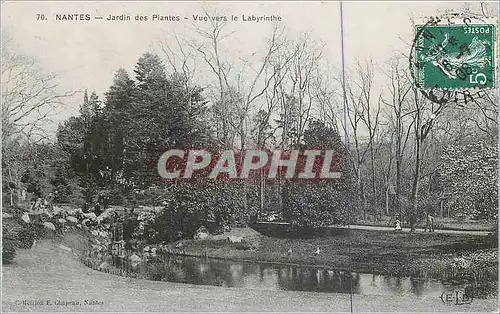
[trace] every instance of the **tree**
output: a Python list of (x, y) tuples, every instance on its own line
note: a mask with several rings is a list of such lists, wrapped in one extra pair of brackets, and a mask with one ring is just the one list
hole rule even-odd
[(290, 184), (285, 184), (287, 196), (284, 200), (284, 207), (285, 219), (292, 224), (302, 226), (310, 226), (314, 227), (348, 223), (354, 212), (356, 202), (352, 197), (356, 187), (354, 181), (352, 168), (348, 158), (346, 148), (342, 142), (339, 134), (333, 129), (324, 125), (324, 123), (318, 120), (314, 120), (309, 123), (309, 128), (305, 131), (304, 136), (305, 144), (309, 146), (322, 147), (326, 149), (333, 149), (337, 155), (337, 165), (338, 169), (342, 174), (342, 178), (338, 181), (312, 182), (301, 182)]
[(124, 163), (124, 156), (126, 148), (126, 135), (129, 131), (130, 125), (134, 121), (130, 121), (130, 114), (136, 107), (137, 90), (134, 81), (129, 76), (127, 72), (123, 69), (118, 69), (115, 75), (113, 83), (106, 95), (104, 114), (104, 126), (108, 135), (108, 139), (109, 147), (107, 148), (109, 153), (107, 163), (110, 165), (112, 182), (116, 182), (119, 178), (123, 177)]
[(411, 89), (411, 85), (407, 75), (404, 71), (404, 65), (401, 58), (395, 57), (390, 62), (391, 68), (390, 72), (386, 74), (389, 79), (389, 99), (383, 97), (382, 102), (387, 105), (388, 111), (388, 119), (392, 127), (395, 144), (395, 148), (396, 184), (395, 194), (396, 202), (396, 210), (403, 222), (402, 207), (401, 205), (402, 193), (403, 160), (405, 152), (413, 123), (413, 120), (408, 121), (408, 117), (411, 113), (408, 104), (408, 96)]
[[(80, 107), (80, 115), (76, 117), (71, 117), (67, 120), (59, 124), (57, 134), (57, 143), (69, 160), (72, 169), (62, 171), (72, 173), (79, 178), (70, 178), (75, 186), (75, 180), (77, 180), (83, 189), (83, 193), (87, 202), (91, 203), (96, 190), (105, 186), (110, 182), (109, 171), (106, 162), (108, 140), (108, 136), (105, 128), (102, 103), (96, 93), (92, 92), (89, 99), (87, 91), (84, 94), (83, 102)], [(71, 190), (76, 191), (75, 187)]]
[[(378, 206), (375, 172), (375, 156), (378, 149), (375, 145), (375, 139), (379, 132), (379, 118), (381, 110), (380, 99), (376, 108), (373, 103), (372, 96), (372, 90), (374, 71), (374, 65), (372, 61), (362, 64), (358, 59), (357, 63), (356, 76), (351, 77), (346, 84), (346, 92), (349, 102), (348, 117), (354, 141), (354, 153), (355, 157), (353, 162), (357, 177), (360, 205), (363, 209), (363, 216), (368, 208), (368, 201), (365, 189), (365, 181), (363, 177), (362, 171), (368, 152), (370, 157), (370, 163), (369, 167), (371, 179), (371, 205), (375, 210), (375, 214)], [(367, 140), (363, 140), (361, 133), (365, 130), (368, 134)]]
[(35, 59), (25, 55), (16, 52), (11, 38), (7, 36), (2, 36), (2, 146), (5, 146), (6, 140), (10, 137), (18, 134), (22, 134), (27, 137), (44, 138), (47, 136), (43, 128), (46, 121), (56, 107), (64, 105), (64, 101), (67, 97), (75, 94), (74, 92), (58, 93), (58, 83), (56, 77), (51, 74), (47, 74), (40, 68)]
[(13, 205), (21, 200), (23, 185), (21, 180), (26, 171), (34, 166), (28, 162), (38, 163), (42, 161), (24, 155), (32, 153), (33, 143), (45, 141), (48, 137), (44, 129), (46, 123), (56, 106), (64, 105), (63, 101), (75, 92), (59, 93), (57, 80), (55, 76), (44, 72), (33, 58), (16, 52), (12, 39), (8, 36), (2, 36), (2, 146), (2, 170), (3, 182), (10, 192), (9, 203)]
[(163, 63), (156, 54), (146, 53), (139, 60), (135, 69), (138, 89), (135, 106), (127, 110), (125, 121), (127, 126), (126, 147), (124, 173), (125, 178), (143, 186), (147, 186), (154, 182), (158, 183), (159, 178), (155, 167), (150, 167), (163, 152), (161, 150), (170, 146), (188, 147), (192, 145), (198, 145), (211, 140), (204, 119), (206, 102), (202, 96), (202, 88), (196, 88), (186, 89), (183, 76), (177, 73), (167, 76)]
[(445, 190), (450, 196), (447, 206), (453, 208), (455, 212), (455, 216), (466, 215), (478, 219), (487, 219), (491, 221), (496, 221), (498, 216), (498, 153), (497, 144), (493, 145), (480, 141), (473, 143), (469, 143), (458, 145), (450, 145), (445, 151), (442, 157), (443, 161), (441, 168), (441, 174)]

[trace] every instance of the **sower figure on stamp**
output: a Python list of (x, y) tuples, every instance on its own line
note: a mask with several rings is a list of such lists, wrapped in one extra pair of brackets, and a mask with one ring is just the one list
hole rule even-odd
[(429, 213), (431, 212), (426, 212), (426, 223), (424, 231), (425, 233), (429, 228), (429, 232), (434, 232), (434, 217)]

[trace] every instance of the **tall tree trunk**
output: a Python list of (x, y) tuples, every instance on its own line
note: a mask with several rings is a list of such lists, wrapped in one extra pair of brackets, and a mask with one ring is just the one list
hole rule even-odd
[(385, 215), (388, 216), (389, 216), (389, 185), (388, 180), (387, 180), (385, 192)]
[(371, 189), (372, 187), (372, 202), (371, 206), (373, 206), (375, 216), (379, 219), (381, 218), (381, 214), (378, 209), (378, 200), (376, 188), (375, 177), (375, 168), (374, 163), (375, 165), (374, 158), (373, 146), (373, 142), (371, 139), (370, 141), (371, 165), (372, 184)]
[(416, 131), (416, 151), (415, 164), (415, 168), (412, 185), (411, 202), (412, 206), (410, 218), (410, 228), (411, 232), (415, 232), (415, 223), (418, 210), (418, 197), (420, 169), (420, 154), (422, 139), (419, 133), (420, 131), (420, 117), (417, 116)]
[[(10, 199), (10, 206), (13, 206), (14, 204), (13, 196), (14, 194), (14, 190), (12, 186), (13, 181), (12, 176), (11, 170), (9, 166), (8, 173), (9, 171), (9, 183)], [(16, 185), (17, 187), (17, 184)]]
[(366, 215), (368, 206), (367, 197), (366, 199), (364, 184), (362, 180), (359, 180), (360, 195), (360, 199), (363, 212), (363, 219), (366, 220)]
[(264, 173), (264, 169), (262, 168), (260, 172), (260, 212), (259, 214), (263, 212), (264, 210), (264, 200), (265, 196), (264, 192), (265, 186)]
[(398, 123), (397, 142), (396, 163), (396, 210), (399, 214), (400, 221), (403, 223), (404, 219), (403, 218), (400, 197), (401, 199), (401, 143), (400, 122)]

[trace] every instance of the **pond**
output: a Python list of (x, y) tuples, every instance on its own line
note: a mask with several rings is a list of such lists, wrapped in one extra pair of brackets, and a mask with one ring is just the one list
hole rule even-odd
[(395, 277), (362, 273), (356, 273), (331, 269), (250, 262), (241, 262), (207, 258), (166, 255), (162, 255), (154, 258), (149, 258), (147, 262), (142, 262), (133, 266), (129, 263), (116, 263), (117, 267), (127, 271), (130, 275), (152, 280), (178, 282), (184, 283), (249, 289), (270, 290), (305, 291), (329, 293), (346, 293), (370, 295), (384, 295), (440, 297), (443, 291), (450, 289), (453, 285), (443, 283), (437, 280), (427, 278), (423, 279), (404, 277)]

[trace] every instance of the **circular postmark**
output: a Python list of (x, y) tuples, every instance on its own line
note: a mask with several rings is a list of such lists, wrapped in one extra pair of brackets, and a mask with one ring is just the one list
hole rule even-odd
[(410, 72), (413, 82), (423, 95), (434, 103), (441, 104), (452, 102), (459, 104), (464, 104), (477, 98), (489, 97), (484, 90), (494, 88), (496, 84), (495, 75), (497, 71), (496, 58), (496, 22), (492, 19), (465, 12), (460, 13), (448, 12), (439, 16), (424, 18), (421, 22), (414, 25), (414, 36), (409, 57)]

